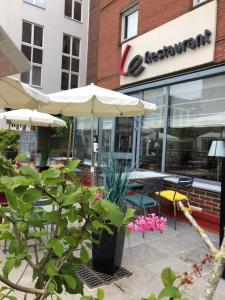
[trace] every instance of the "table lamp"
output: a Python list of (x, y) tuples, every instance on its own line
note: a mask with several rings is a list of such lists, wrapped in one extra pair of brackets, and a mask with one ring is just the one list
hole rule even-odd
[(225, 142), (220, 140), (218, 141), (212, 141), (212, 143), (210, 149), (208, 153), (208, 156), (214, 157), (218, 157), (217, 168), (217, 181), (219, 181), (219, 171), (220, 161), (220, 157), (225, 157)]

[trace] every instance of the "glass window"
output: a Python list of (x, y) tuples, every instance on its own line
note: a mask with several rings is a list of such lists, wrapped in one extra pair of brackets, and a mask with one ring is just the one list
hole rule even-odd
[[(75, 120), (74, 141), (74, 157), (83, 160), (85, 159), (90, 160), (91, 158), (91, 149), (92, 151), (91, 142), (91, 122), (90, 118), (76, 118)], [(97, 125), (98, 121), (96, 117), (94, 123), (94, 135), (96, 135), (97, 129)]]
[(72, 0), (65, 0), (65, 8), (64, 12), (65, 16), (70, 17), (71, 19), (72, 15)]
[(24, 2), (26, 2), (43, 8), (45, 7), (45, 4), (46, 0), (24, 0)]
[(24, 22), (23, 21), (22, 34), (22, 42), (29, 43), (31, 43), (31, 37), (32, 25), (30, 23)]
[(218, 77), (208, 78), (171, 86), (170, 93), (171, 104), (169, 118), (167, 144), (166, 171), (172, 173), (195, 176), (194, 177), (212, 180), (217, 180), (217, 158), (207, 156), (213, 140), (225, 140), (225, 119), (224, 115), (225, 107), (225, 76), (216, 76)]
[(22, 29), (23, 27), (22, 34), (22, 42), (21, 49), (24, 54), (31, 63), (31, 70), (28, 72), (21, 74), (21, 81), (32, 85), (39, 86), (41, 85), (41, 72), (43, 60), (43, 27), (24, 21), (23, 24)]
[(65, 2), (64, 15), (75, 20), (80, 21), (81, 21), (82, 13), (82, 0), (65, 0)]
[(74, 38), (73, 37), (73, 42), (72, 55), (77, 56), (79, 56), (80, 44), (80, 39)]
[(69, 87), (69, 74), (64, 72), (62, 72), (61, 83), (61, 89), (63, 90), (67, 90)]
[(70, 36), (66, 35), (64, 35), (63, 38), (63, 53), (70, 54), (70, 40), (71, 40)]
[(133, 128), (134, 118), (132, 117), (127, 118), (123, 117), (118, 117), (117, 119), (116, 117), (115, 132), (115, 152), (124, 153), (132, 153), (133, 135)]
[(34, 29), (34, 45), (42, 47), (43, 35), (43, 28), (39, 26), (36, 26), (35, 24)]
[(163, 134), (165, 107), (165, 101), (164, 88), (160, 88), (158, 89), (148, 90), (144, 91), (144, 96), (143, 100), (156, 104), (157, 108), (155, 112), (148, 113), (142, 118), (141, 131), (140, 156), (140, 167), (147, 169), (161, 171), (162, 152), (163, 138)]
[(40, 49), (34, 48), (33, 51), (33, 62), (35, 63), (42, 64), (42, 50)]
[(138, 11), (137, 7), (133, 7), (122, 14), (122, 32), (121, 37), (122, 41), (128, 39), (137, 35), (138, 29)]
[(41, 68), (36, 66), (33, 66), (32, 71), (32, 85), (39, 86), (41, 86)]
[(21, 50), (25, 56), (26, 56), (29, 61), (31, 61), (31, 49), (33, 49), (29, 46), (23, 45), (21, 46)]
[(80, 21), (81, 21), (81, 2), (79, 2), (75, 1), (74, 4), (74, 19)]
[(62, 78), (61, 89), (76, 88), (78, 87), (79, 79), (79, 69), (80, 61), (79, 57), (80, 39), (70, 36), (64, 34), (63, 39), (63, 45), (62, 66)]

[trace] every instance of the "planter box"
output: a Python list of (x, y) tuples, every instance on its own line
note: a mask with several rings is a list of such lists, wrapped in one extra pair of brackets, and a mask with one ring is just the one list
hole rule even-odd
[(114, 226), (111, 228), (114, 233), (113, 235), (108, 234), (107, 231), (103, 230), (100, 235), (93, 234), (94, 239), (99, 241), (99, 244), (93, 244), (92, 252), (93, 270), (106, 274), (113, 274), (121, 265), (123, 251), (125, 236), (125, 231), (124, 227), (119, 230)]

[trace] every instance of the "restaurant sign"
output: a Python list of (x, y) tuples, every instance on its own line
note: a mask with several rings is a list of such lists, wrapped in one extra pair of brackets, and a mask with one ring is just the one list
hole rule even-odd
[[(130, 41), (123, 45), (120, 67), (121, 85), (128, 84), (134, 82), (185, 69), (213, 61), (215, 46), (216, 7), (216, 1), (213, 1), (178, 18), (165, 24)], [(204, 28), (206, 23), (208, 28)]]

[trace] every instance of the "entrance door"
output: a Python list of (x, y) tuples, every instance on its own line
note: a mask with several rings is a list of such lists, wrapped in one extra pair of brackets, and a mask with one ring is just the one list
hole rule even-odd
[(121, 117), (119, 117), (115, 119), (114, 124), (114, 145), (113, 158), (117, 159), (122, 161), (123, 160), (128, 167), (130, 167), (135, 168), (136, 164), (137, 142), (138, 133), (139, 129), (139, 119), (136, 117), (131, 117), (127, 118)]

